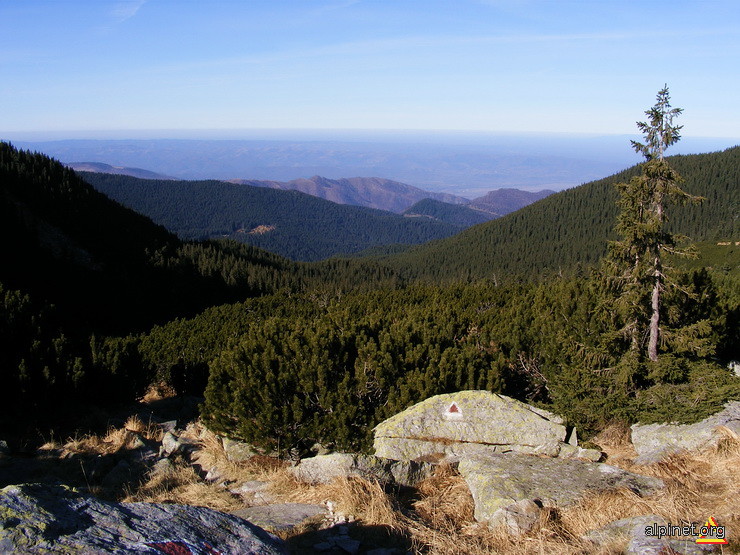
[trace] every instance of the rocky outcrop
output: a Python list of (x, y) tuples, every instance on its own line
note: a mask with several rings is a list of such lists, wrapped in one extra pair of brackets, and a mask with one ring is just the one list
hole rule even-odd
[(575, 503), (589, 492), (600, 492), (614, 489), (627, 488), (641, 496), (652, 494), (664, 485), (659, 479), (634, 474), (609, 465), (584, 461), (546, 458), (512, 453), (508, 454), (493, 454), (460, 460), (458, 469), (470, 488), (474, 500), (476, 520), (483, 522), (492, 520), (496, 512), (522, 500), (538, 500), (542, 505), (562, 507)]
[(736, 434), (740, 434), (740, 400), (726, 404), (724, 410), (694, 424), (689, 425), (667, 424), (633, 425), (631, 430), (632, 442), (638, 455), (636, 464), (648, 464), (656, 462), (670, 454), (682, 451), (694, 451), (709, 448), (717, 444), (721, 436), (717, 430), (717, 426), (723, 426)]
[(346, 478), (354, 476), (377, 481), (386, 484), (394, 484), (406, 486), (413, 486), (431, 475), (434, 469), (434, 465), (422, 462), (390, 460), (372, 456), (344, 453), (327, 454), (301, 460), (300, 464), (291, 469), (296, 478), (301, 481), (314, 484), (319, 483), (328, 483), (337, 478)]
[(455, 393), (438, 395), (425, 400), (386, 420), (375, 428), (374, 449), (378, 457), (399, 460), (415, 460), (427, 458), (453, 457), (460, 458), (490, 454), (512, 452), (568, 458), (584, 458), (598, 461), (602, 454), (595, 450), (582, 449), (578, 447), (574, 428), (568, 431), (562, 418), (549, 412), (504, 396), (485, 391), (462, 391)]
[(281, 554), (286, 552), (282, 541), (256, 526), (238, 517), (203, 508), (171, 504), (129, 503), (112, 503), (81, 495), (68, 487), (33, 484), (7, 486), (0, 491), (0, 553), (112, 553), (117, 554), (144, 553), (177, 553), (181, 554), (228, 553)]

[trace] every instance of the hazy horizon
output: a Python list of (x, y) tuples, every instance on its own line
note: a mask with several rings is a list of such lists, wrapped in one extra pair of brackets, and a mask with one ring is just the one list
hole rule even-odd
[[(407, 183), (427, 190), (474, 198), (498, 188), (515, 188), (532, 191), (546, 189), (561, 190), (610, 175), (637, 163), (642, 159), (630, 148), (629, 139), (635, 135), (492, 133), (405, 131), (272, 130), (269, 134), (262, 130), (239, 130), (229, 139), (202, 138), (203, 133), (194, 131), (193, 138), (86, 138), (33, 141), (13, 140), (17, 146), (46, 153), (65, 163), (97, 162), (113, 166), (138, 168), (181, 179), (248, 179), (286, 181), (318, 175), (329, 178), (379, 177)], [(721, 150), (738, 144), (729, 139), (687, 137), (672, 148), (668, 154), (686, 154)]]

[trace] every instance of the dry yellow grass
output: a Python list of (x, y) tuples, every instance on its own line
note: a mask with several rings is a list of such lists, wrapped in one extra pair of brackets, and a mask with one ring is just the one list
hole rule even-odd
[[(337, 479), (329, 484), (312, 486), (297, 481), (287, 468), (288, 464), (265, 457), (256, 457), (242, 464), (229, 461), (217, 436), (198, 424), (190, 425), (184, 435), (200, 444), (192, 462), (176, 458), (172, 471), (152, 476), (128, 491), (124, 501), (173, 502), (230, 511), (244, 506), (244, 501), (219, 485), (204, 482), (190, 462), (206, 471), (216, 466), (222, 479), (237, 485), (251, 479), (270, 482), (270, 493), (280, 502), (332, 503), (337, 513), (352, 517), (363, 527), (383, 529), (416, 552), (447, 555), (484, 553), (519, 554), (576, 554), (591, 553), (606, 555), (622, 553), (624, 539), (617, 538), (610, 544), (599, 547), (580, 539), (587, 532), (626, 517), (650, 514), (660, 515), (671, 523), (698, 522), (703, 524), (710, 515), (726, 527), (731, 543), (740, 533), (740, 512), (736, 508), (736, 499), (740, 499), (740, 438), (727, 428), (719, 430), (724, 435), (717, 447), (703, 452), (674, 454), (653, 465), (636, 466), (628, 426), (616, 423), (609, 426), (594, 439), (608, 455), (608, 463), (662, 479), (667, 487), (647, 499), (626, 490), (590, 495), (576, 505), (559, 510), (543, 509), (541, 520), (530, 533), (519, 539), (475, 521), (473, 500), (467, 485), (454, 468), (442, 464), (432, 477), (418, 485), (414, 499), (398, 498), (395, 491), (387, 491), (377, 482), (355, 478)], [(72, 439), (64, 443), (50, 442), (44, 447), (63, 456), (111, 454), (130, 447), (138, 435), (150, 440), (162, 440), (160, 428), (132, 417), (121, 429), (112, 429), (104, 436), (88, 436)], [(287, 534), (287, 538), (305, 533), (307, 529), (298, 528)], [(735, 539), (725, 552), (739, 548)]]
[(61, 449), (61, 457), (68, 457), (74, 455), (94, 456), (99, 455), (108, 455), (116, 453), (123, 449), (131, 449), (136, 447), (140, 437), (150, 441), (161, 441), (163, 434), (161, 428), (152, 422), (143, 423), (137, 415), (129, 417), (122, 428), (110, 428), (104, 436), (90, 434), (80, 437), (69, 438), (63, 445), (56, 442), (49, 442), (41, 446), (41, 450)]
[[(528, 554), (584, 553), (584, 549), (590, 547), (585, 543), (575, 539), (560, 523), (556, 512), (547, 509), (543, 510), (540, 521), (529, 535), (516, 539), (502, 529), (491, 529), (488, 525), (475, 522), (473, 498), (463, 478), (451, 466), (441, 466), (432, 477), (419, 484), (418, 489), (421, 498), (413, 504), (414, 512), (411, 517), (403, 517), (402, 522), (406, 532), (410, 537), (415, 551), (443, 555), (473, 554), (477, 553)], [(613, 550), (603, 550), (598, 553), (618, 553)]]
[(207, 470), (216, 466), (222, 479), (229, 482), (239, 483), (251, 480), (274, 481), (281, 470), (290, 465), (286, 462), (263, 456), (256, 456), (244, 462), (233, 462), (229, 460), (223, 448), (221, 440), (212, 432), (199, 423), (188, 426), (184, 436), (200, 443), (200, 448), (194, 455), (193, 462)]
[[(395, 499), (376, 484), (358, 479), (336, 480), (330, 485), (313, 487), (298, 483), (287, 472), (277, 475), (276, 490), (292, 493), (289, 500), (309, 502), (334, 501), (341, 511), (354, 514), (366, 525), (385, 525), (408, 538), (415, 552), (450, 555), (483, 553), (520, 554), (574, 554), (592, 553), (601, 555), (622, 554), (626, 538), (618, 538), (602, 546), (596, 546), (580, 538), (587, 532), (623, 518), (656, 513), (675, 525), (686, 521), (704, 523), (710, 515), (727, 527), (730, 540), (740, 531), (740, 517), (734, 507), (735, 499), (740, 498), (740, 438), (728, 430), (724, 430), (724, 438), (716, 448), (700, 453), (673, 455), (654, 465), (639, 467), (633, 465), (634, 452), (628, 442), (628, 435), (618, 429), (599, 439), (601, 445), (615, 453), (623, 454), (622, 461), (634, 470), (663, 479), (667, 487), (652, 497), (642, 498), (630, 491), (623, 490), (588, 496), (579, 504), (559, 510), (543, 510), (540, 524), (524, 537), (514, 538), (502, 530), (495, 530), (474, 521), (472, 498), (462, 478), (450, 467), (441, 466), (435, 475), (418, 486), (419, 498), (403, 513)], [(730, 550), (737, 548), (731, 543)]]
[(628, 423), (621, 421), (615, 421), (607, 425), (592, 441), (596, 444), (606, 453), (609, 464), (627, 469), (631, 466), (637, 454), (631, 441), (631, 430)]
[(205, 507), (227, 512), (240, 508), (244, 505), (226, 490), (202, 481), (194, 468), (181, 461), (174, 464), (174, 468), (168, 472), (155, 475), (128, 492), (123, 501), (130, 502), (173, 503)]
[(171, 398), (176, 396), (176, 392), (172, 386), (164, 382), (155, 382), (150, 385), (145, 393), (140, 400), (143, 403), (147, 404), (164, 399)]
[[(579, 535), (618, 519), (647, 514), (657, 514), (674, 524), (685, 522), (697, 522), (701, 525), (711, 516), (728, 528), (729, 538), (736, 537), (740, 531), (740, 514), (737, 510), (736, 499), (740, 498), (740, 438), (729, 429), (719, 429), (723, 436), (717, 447), (702, 452), (673, 454), (654, 464), (636, 467), (628, 458), (626, 466), (631, 470), (662, 479), (666, 487), (651, 497), (641, 498), (629, 491), (618, 491), (589, 496), (578, 505), (562, 510), (562, 519), (566, 527), (575, 534)], [(613, 463), (611, 457), (608, 462)]]
[[(223, 486), (222, 482), (238, 484), (251, 480), (279, 481), (286, 464), (266, 457), (256, 457), (244, 463), (236, 463), (229, 461), (218, 437), (198, 423), (190, 424), (181, 436), (197, 443), (199, 447), (189, 463), (176, 457), (172, 471), (154, 475), (128, 491), (124, 501), (135, 501), (161, 503), (178, 503), (205, 507), (228, 512), (244, 507), (244, 501), (237, 496), (233, 495)], [(196, 467), (205, 472), (214, 467), (218, 468), (218, 472), (221, 479), (214, 483), (204, 481), (199, 474)]]

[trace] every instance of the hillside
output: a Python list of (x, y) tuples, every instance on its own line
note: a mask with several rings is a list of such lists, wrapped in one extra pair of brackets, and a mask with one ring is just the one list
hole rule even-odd
[(53, 305), (61, 320), (88, 331), (126, 332), (179, 316), (193, 314), (210, 305), (244, 299), (248, 296), (270, 292), (290, 284), (297, 289), (301, 279), (292, 262), (246, 245), (208, 244), (186, 244), (162, 227), (99, 193), (67, 167), (45, 156), (17, 150), (7, 143), (0, 142), (0, 241), (6, 262), (0, 266), (0, 282), (5, 288), (22, 290), (39, 306)]
[(416, 216), (425, 217), (459, 226), (465, 228), (497, 218), (515, 211), (555, 193), (550, 190), (532, 192), (505, 188), (491, 191), (484, 196), (464, 204), (452, 204), (429, 198), (421, 200), (403, 212), (407, 216), (412, 217)]
[[(617, 211), (615, 183), (628, 180), (639, 172), (639, 167), (635, 166), (612, 176), (552, 195), (534, 204), (499, 219), (473, 227), (451, 238), (412, 248), (403, 253), (382, 258), (385, 263), (419, 278), (435, 280), (447, 280), (488, 277), (500, 280), (510, 275), (538, 277), (548, 273), (570, 272), (577, 268), (593, 265), (606, 253), (608, 239), (614, 239), (613, 232)], [(701, 206), (670, 207), (668, 215), (670, 228), (697, 241), (738, 239), (739, 232), (737, 219), (740, 200), (740, 146), (720, 152), (707, 154), (674, 156), (669, 158), (671, 164), (684, 178), (683, 190), (707, 198)]]
[(515, 211), (555, 193), (556, 192), (548, 189), (535, 192), (524, 191), (517, 189), (510, 189), (504, 188), (491, 191), (484, 196), (474, 199), (469, 206), (474, 209), (484, 212), (490, 213), (493, 217), (499, 217)]
[(455, 205), (431, 199), (423, 199), (412, 206), (403, 212), (404, 216), (409, 217), (421, 217), (443, 222), (465, 228), (491, 220), (494, 216), (486, 212), (475, 210), (465, 205)]
[(259, 187), (265, 187), (284, 190), (295, 190), (340, 204), (362, 206), (400, 213), (422, 199), (429, 198), (453, 204), (467, 204), (468, 200), (452, 194), (430, 192), (400, 182), (374, 177), (359, 177), (335, 179), (331, 179), (319, 176), (314, 176), (308, 179), (297, 179), (286, 182), (237, 179), (228, 182)]
[[(397, 284), (394, 274), (370, 262), (338, 260), (313, 265), (299, 264), (248, 245), (231, 242), (186, 243), (153, 222), (99, 193), (70, 169), (44, 155), (20, 150), (0, 141), (0, 244), (4, 262), (0, 267), (0, 384), (6, 396), (6, 409), (0, 415), (0, 428), (4, 433), (43, 424), (46, 430), (61, 425), (73, 414), (87, 414), (96, 403), (109, 408), (118, 402), (137, 399), (156, 377), (138, 353), (139, 334), (153, 326), (192, 316), (209, 307), (277, 293), (297, 294), (310, 287), (328, 295), (336, 288), (362, 288), (363, 284)], [(179, 383), (186, 389), (202, 394), (206, 376), (200, 374)], [(166, 368), (167, 377), (183, 356), (181, 351)]]
[(147, 216), (184, 239), (202, 239), (216, 237), (226, 237), (261, 248), (295, 260), (313, 261), (339, 254), (350, 254), (370, 247), (398, 243), (417, 244), (449, 236), (459, 231), (459, 227), (426, 219), (408, 218), (388, 212), (363, 207), (342, 205), (296, 191), (283, 191), (216, 181), (178, 181), (140, 180), (132, 177), (90, 173), (83, 176), (93, 187), (125, 205)]

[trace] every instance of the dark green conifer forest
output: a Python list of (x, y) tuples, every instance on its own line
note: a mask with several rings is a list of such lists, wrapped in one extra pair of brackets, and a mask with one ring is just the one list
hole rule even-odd
[[(608, 241), (617, 238), (615, 230), (618, 194), (615, 184), (628, 181), (640, 173), (640, 167), (636, 166), (606, 178), (555, 194), (503, 217), (468, 229), (452, 237), (413, 247), (403, 253), (382, 258), (383, 263), (413, 276), (434, 282), (496, 277), (500, 281), (514, 276), (535, 279), (548, 275), (571, 274), (596, 265), (607, 252)], [(737, 214), (740, 201), (740, 147), (707, 154), (670, 156), (665, 159), (684, 179), (683, 189), (706, 199), (700, 206), (680, 206), (671, 211), (667, 224), (669, 231), (690, 237), (692, 241), (708, 241), (713, 243), (737, 238), (740, 232)]]
[[(283, 454), (318, 442), (340, 449), (368, 449), (373, 427), (383, 419), (431, 395), (463, 389), (488, 389), (562, 413), (586, 437), (611, 421), (695, 420), (717, 410), (727, 400), (740, 398), (740, 382), (726, 366), (740, 357), (740, 272), (719, 242), (736, 241), (740, 150), (665, 159), (684, 177), (683, 189), (707, 201), (668, 212), (670, 229), (706, 242), (712, 263), (677, 264), (671, 279), (679, 286), (665, 291), (662, 302), (665, 333), (656, 362), (630, 359), (631, 337), (623, 332), (628, 315), (616, 308), (620, 300), (603, 259), (609, 239), (616, 239), (617, 191), (614, 184), (639, 174), (640, 167), (548, 198), (508, 216), (395, 256), (298, 263), (249, 245), (226, 241), (187, 242), (104, 196), (54, 160), (0, 143), (0, 224), (5, 260), (0, 267), (0, 378), (8, 405), (0, 420), (2, 430), (22, 419), (48, 427), (63, 413), (136, 400), (152, 382), (166, 381), (180, 393), (203, 395), (202, 417), (213, 430)], [(671, 330), (693, 330), (689, 336), (671, 336)]]
[(183, 239), (196, 240), (225, 237), (270, 251), (295, 260), (314, 261), (342, 254), (351, 254), (368, 248), (392, 244), (417, 244), (450, 236), (462, 229), (466, 222), (404, 217), (390, 212), (357, 206), (342, 205), (296, 191), (288, 191), (216, 181), (182, 181), (146, 180), (122, 175), (87, 173), (82, 176), (99, 191), (159, 223)]

